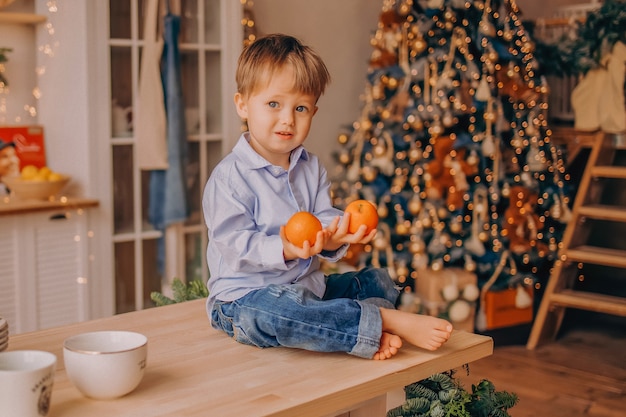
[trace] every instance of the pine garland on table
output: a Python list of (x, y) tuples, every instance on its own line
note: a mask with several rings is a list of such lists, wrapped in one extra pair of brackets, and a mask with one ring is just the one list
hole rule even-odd
[(493, 383), (488, 380), (481, 380), (478, 385), (472, 385), (472, 393), (467, 392), (453, 377), (453, 371), (447, 373), (434, 374), (428, 378), (405, 387), (406, 402), (402, 405), (387, 411), (387, 417), (510, 417), (508, 410), (516, 405), (519, 399), (516, 394), (503, 391), (496, 391)]

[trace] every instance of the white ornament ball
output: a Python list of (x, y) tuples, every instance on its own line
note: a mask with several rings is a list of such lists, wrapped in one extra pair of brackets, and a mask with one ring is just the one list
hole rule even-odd
[(457, 300), (450, 306), (448, 311), (449, 317), (452, 322), (462, 322), (469, 317), (471, 312), (471, 308), (469, 303), (463, 300)]
[(444, 286), (442, 290), (442, 297), (447, 301), (451, 301), (456, 300), (459, 296), (459, 291), (458, 287), (454, 284), (449, 284), (445, 286)]
[(470, 302), (473, 302), (477, 300), (479, 296), (479, 290), (477, 286), (473, 284), (469, 284), (464, 287), (462, 295), (462, 298)]
[(401, 305), (404, 307), (409, 307), (414, 304), (415, 300), (415, 296), (413, 293), (404, 291), (406, 292), (402, 292), (402, 293), (400, 297)]
[(531, 297), (521, 285), (517, 287), (516, 293), (515, 304), (516, 308), (521, 309), (527, 308), (531, 306), (533, 302), (533, 300)]

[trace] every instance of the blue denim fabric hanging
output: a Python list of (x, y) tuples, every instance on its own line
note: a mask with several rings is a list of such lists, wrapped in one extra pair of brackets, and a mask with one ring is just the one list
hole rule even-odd
[[(189, 209), (185, 171), (188, 164), (187, 160), (188, 144), (186, 138), (186, 132), (181, 75), (181, 62), (178, 41), (178, 37), (180, 30), (180, 16), (172, 15), (169, 11), (164, 19), (164, 45), (161, 63), (161, 74), (163, 85), (167, 123), (167, 140), (169, 169), (165, 170), (155, 170), (151, 172), (149, 192), (149, 220), (152, 225), (159, 230), (164, 231), (166, 227), (174, 223), (183, 221), (189, 216)], [(158, 241), (158, 268), (162, 273), (164, 264), (164, 237)]]

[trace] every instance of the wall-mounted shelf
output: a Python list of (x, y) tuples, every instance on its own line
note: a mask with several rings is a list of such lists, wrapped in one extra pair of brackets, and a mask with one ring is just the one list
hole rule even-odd
[(34, 25), (45, 22), (48, 18), (44, 15), (40, 15), (31, 13), (22, 13), (4, 12), (0, 12), (0, 24), (4, 23), (15, 24), (32, 24)]

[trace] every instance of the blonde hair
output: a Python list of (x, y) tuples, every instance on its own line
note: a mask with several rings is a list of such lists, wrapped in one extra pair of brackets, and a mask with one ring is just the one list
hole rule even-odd
[(315, 96), (317, 99), (321, 96), (330, 80), (330, 75), (321, 57), (309, 47), (304, 45), (297, 39), (291, 36), (280, 34), (272, 34), (258, 39), (246, 47), (239, 57), (236, 78), (238, 92), (244, 96), (251, 94), (258, 88), (268, 84), (274, 72), (280, 70), (286, 65), (292, 65), (295, 74), (294, 87), (297, 91)]

